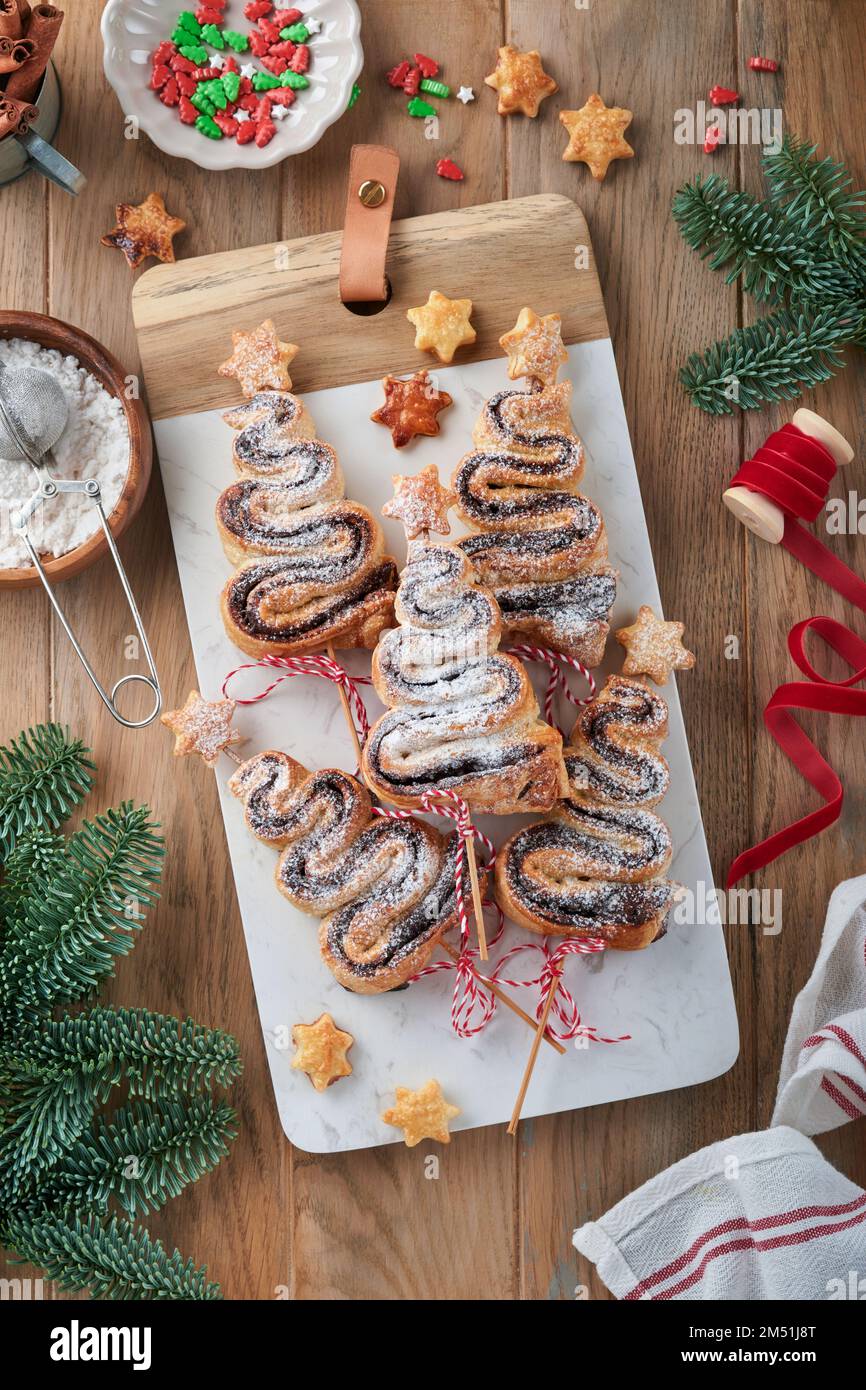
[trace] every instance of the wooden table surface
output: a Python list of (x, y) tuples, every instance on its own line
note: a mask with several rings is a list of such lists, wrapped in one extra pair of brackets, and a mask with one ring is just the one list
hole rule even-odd
[[(136, 349), (128, 302), (132, 277), (122, 257), (98, 244), (119, 200), (137, 202), (153, 189), (190, 225), (175, 245), (182, 257), (335, 228), (341, 220), (348, 149), (356, 141), (393, 143), (402, 155), (397, 217), (550, 190), (573, 196), (586, 213), (595, 246), (666, 613), (683, 619), (699, 666), (679, 682), (717, 883), (735, 852), (815, 803), (761, 727), (760, 710), (775, 684), (791, 675), (784, 634), (795, 619), (820, 611), (851, 621), (851, 611), (784, 552), (750, 540), (720, 505), (719, 494), (736, 466), (794, 407), (713, 421), (690, 406), (675, 379), (682, 358), (751, 315), (754, 307), (684, 246), (668, 214), (673, 190), (698, 171), (724, 173), (743, 188), (760, 189), (759, 150), (723, 147), (713, 159), (673, 139), (674, 111), (703, 98), (714, 81), (738, 87), (758, 106), (783, 107), (786, 127), (850, 164), (860, 185), (866, 182), (866, 129), (851, 117), (866, 54), (866, 7), (861, 0), (741, 0), (699, 5), (690, 0), (472, 0), (365, 0), (363, 97), (312, 151), (262, 174), (211, 174), (162, 155), (146, 139), (124, 140), (122, 114), (102, 75), (98, 0), (80, 0), (68, 13), (57, 57), (65, 105), (58, 147), (86, 172), (90, 183), (77, 202), (30, 174), (0, 195), (3, 306), (46, 312), (85, 328), (136, 371)], [(396, 1146), (327, 1158), (292, 1150), (277, 1122), (213, 780), (206, 767), (174, 764), (165, 730), (123, 731), (99, 707), (40, 591), (1, 596), (2, 741), (30, 722), (52, 718), (66, 722), (92, 745), (100, 772), (90, 811), (132, 795), (151, 804), (169, 839), (162, 899), (108, 993), (113, 1000), (193, 1017), (238, 1035), (246, 1069), (234, 1092), (241, 1132), (224, 1164), (149, 1221), (151, 1230), (208, 1265), (229, 1298), (570, 1299), (582, 1281), (598, 1299), (606, 1292), (570, 1245), (571, 1232), (664, 1167), (706, 1143), (769, 1123), (791, 1001), (810, 973), (831, 888), (864, 868), (866, 759), (860, 732), (840, 719), (805, 721), (851, 790), (840, 825), (772, 867), (759, 883), (783, 892), (784, 926), (776, 937), (737, 925), (726, 933), (743, 1039), (739, 1060), (728, 1074), (704, 1086), (524, 1123), (515, 1142), (499, 1128), (462, 1133), (442, 1152), (439, 1180), (426, 1180), (423, 1151)], [(155, 475), (147, 503), (120, 548), (142, 604), (170, 706), (195, 682), (160, 479)], [(634, 161), (614, 165), (601, 186), (579, 165), (563, 163), (559, 108), (580, 106), (593, 90), (634, 111)], [(474, 105), (443, 104), (440, 144), (433, 149), (382, 80), (382, 71), (415, 49), (438, 55), (450, 80), (475, 87)], [(65, 586), (66, 607), (101, 671), (120, 673), (129, 621), (105, 563)], [(561, 86), (535, 121), (499, 118), (483, 80), (505, 40), (540, 51)], [(865, 371), (861, 354), (839, 378), (803, 400), (862, 444)], [(821, 1148), (851, 1179), (866, 1184), (866, 1120), (820, 1139)], [(439, 181), (430, 169), (439, 154), (454, 154), (468, 174), (462, 185)], [(776, 77), (748, 73), (745, 60), (756, 52), (782, 60)], [(863, 541), (839, 537), (834, 546), (847, 562), (864, 569)], [(727, 636), (739, 638), (738, 659), (725, 657)]]

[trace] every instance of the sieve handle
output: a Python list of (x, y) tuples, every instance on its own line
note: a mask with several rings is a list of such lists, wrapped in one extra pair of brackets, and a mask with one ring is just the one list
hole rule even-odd
[[(81, 491), (96, 507), (102, 528), (134, 622), (137, 634), (142, 644), (150, 674), (130, 673), (117, 680), (109, 692), (103, 687), (85, 654), (55, 595), (39, 556), (29, 536), (27, 517), (20, 516), (15, 529), (23, 542), (38, 573), (55, 613), (98, 695), (114, 719), (124, 727), (133, 729), (145, 727), (155, 719), (162, 706), (162, 694), (154, 661), (143, 623), (102, 504), (99, 485), (94, 479), (68, 486), (63, 491)], [(120, 713), (115, 702), (120, 688), (133, 683), (140, 683), (148, 687), (154, 697), (153, 708), (143, 719), (130, 720)], [(58, 480), (49, 480), (56, 488)]]

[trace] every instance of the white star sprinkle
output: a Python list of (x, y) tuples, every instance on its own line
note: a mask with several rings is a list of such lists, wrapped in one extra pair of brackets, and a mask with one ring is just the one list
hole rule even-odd
[(270, 108), (270, 112), (272, 119), (281, 120), (288, 114), (289, 107), (279, 104), (273, 104)]
[(456, 94), (457, 99), (465, 105), (469, 102), (475, 100), (474, 92), (471, 87), (460, 86)]
[(234, 118), (237, 122), (242, 123), (249, 121), (252, 119), (251, 113), (244, 109), (237, 109), (234, 114)]
[(321, 30), (321, 21), (311, 16), (305, 16), (302, 21), (307, 29), (309, 35), (318, 34)]
[(216, 52), (211, 54), (208, 60), (209, 65), (220, 69), (224, 67), (225, 63), (225, 58), (220, 53)]
[(241, 75), (251, 80), (257, 70), (255, 65), (250, 62), (241, 65)]

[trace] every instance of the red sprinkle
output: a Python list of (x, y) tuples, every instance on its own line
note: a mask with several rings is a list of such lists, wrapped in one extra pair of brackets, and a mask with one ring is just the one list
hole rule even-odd
[(253, 92), (252, 82), (250, 78), (246, 76), (241, 76), (239, 86), (239, 95), (243, 97)]
[(237, 143), (243, 145), (251, 142), (255, 139), (257, 126), (253, 119), (247, 121), (238, 123), (238, 129), (236, 133), (236, 139)]
[(278, 57), (270, 54), (262, 57), (261, 62), (262, 66), (268, 71), (274, 75), (278, 76), (285, 72), (288, 67), (288, 60), (284, 57)]
[(769, 72), (777, 72), (780, 64), (775, 60), (766, 57), (758, 56), (753, 56), (748, 61), (748, 67), (753, 70)]
[(190, 74), (182, 72), (177, 72), (176, 79), (179, 90), (184, 97), (190, 97), (195, 93), (197, 86), (196, 79)]
[(228, 137), (235, 137), (239, 128), (239, 123), (227, 112), (217, 110), (214, 114), (213, 118), (215, 122), (224, 135)]
[(224, 16), (221, 10), (207, 6), (203, 6), (195, 11), (195, 15), (196, 19), (200, 25), (209, 24), (222, 25), (224, 22)]
[(150, 80), (149, 85), (152, 90), (158, 90), (164, 86), (172, 76), (172, 72), (168, 66), (164, 64), (159, 64), (153, 67)]
[(191, 75), (198, 81), (210, 80), (221, 76), (221, 69), (213, 67), (202, 67), (194, 69)]
[(179, 53), (175, 53), (169, 60), (169, 65), (174, 72), (183, 72), (191, 74), (195, 73), (197, 69), (195, 64)]
[(251, 113), (256, 113), (259, 103), (259, 96), (255, 93), (251, 91), (240, 96), (238, 102), (236, 103), (238, 107)]
[(240, 73), (240, 68), (238, 62), (233, 54), (224, 58), (223, 71), (226, 72)]
[(447, 158), (443, 158), (438, 161), (436, 165), (436, 172), (440, 177), (451, 180), (459, 181), (464, 179), (464, 173), (460, 167), (453, 161)]
[(171, 107), (179, 105), (180, 96), (176, 79), (172, 75), (159, 92), (159, 99), (167, 106)]
[(261, 18), (258, 23), (259, 30), (269, 45), (280, 42), (280, 27), (267, 19)]
[(296, 8), (288, 8), (290, 9), (277, 10), (273, 17), (273, 22), (281, 29), (289, 26), (297, 22), (302, 19), (302, 11)]
[(258, 147), (262, 148), (268, 144), (275, 134), (276, 128), (274, 123), (269, 119), (258, 122), (255, 134), (255, 142)]
[(706, 154), (711, 154), (716, 152), (721, 139), (721, 130), (718, 124), (707, 127), (703, 149)]
[(296, 49), (296, 45), (290, 40), (286, 40), (271, 46), (269, 52), (270, 56), (283, 57), (287, 59), (291, 59)]
[(293, 104), (296, 99), (296, 94), (295, 90), (287, 87), (278, 87), (270, 90), (267, 95), (272, 103), (287, 107)]
[(275, 100), (270, 90), (259, 97), (256, 106), (252, 108), (253, 119), (257, 123), (271, 119), (271, 104)]
[(740, 99), (738, 91), (718, 85), (714, 85), (709, 92), (709, 101), (711, 105), (717, 107), (735, 103)]
[(253, 55), (260, 58), (266, 56), (269, 50), (269, 43), (263, 34), (256, 30), (251, 30), (249, 36), (250, 49)]
[(391, 86), (395, 88), (402, 88), (410, 70), (410, 66), (409, 61), (405, 60), (399, 63), (386, 74), (386, 79)]
[(153, 66), (168, 63), (170, 59), (177, 51), (173, 42), (169, 40), (165, 40), (159, 44), (152, 57)]
[(421, 78), (421, 69), (417, 66), (411, 67), (403, 83), (403, 89), (406, 94), (410, 96), (417, 95), (419, 91)]
[(308, 70), (310, 54), (309, 47), (304, 44), (300, 44), (292, 57), (290, 63), (291, 70), (296, 73), (300, 74), (304, 73)]
[(437, 61), (421, 53), (414, 53), (415, 64), (419, 67), (424, 78), (433, 78), (438, 74), (440, 69)]
[(199, 113), (189, 100), (186, 95), (180, 95), (178, 110), (180, 121), (193, 126)]
[(253, 22), (266, 15), (272, 8), (271, 0), (251, 0), (244, 7), (243, 13), (246, 18)]

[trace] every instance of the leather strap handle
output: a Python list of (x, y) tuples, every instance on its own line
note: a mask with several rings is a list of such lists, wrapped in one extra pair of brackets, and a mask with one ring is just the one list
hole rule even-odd
[(390, 147), (374, 145), (354, 145), (351, 151), (339, 281), (340, 297), (343, 303), (383, 301), (387, 298), (385, 263), (399, 169), (399, 154)]

